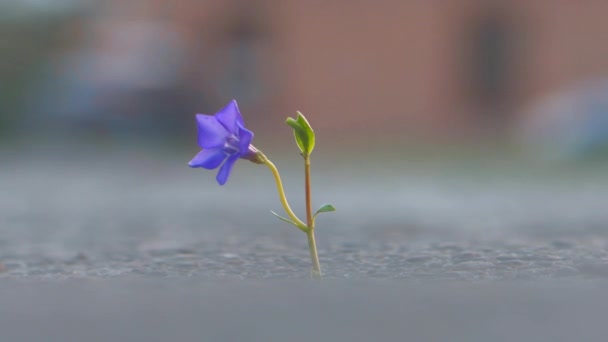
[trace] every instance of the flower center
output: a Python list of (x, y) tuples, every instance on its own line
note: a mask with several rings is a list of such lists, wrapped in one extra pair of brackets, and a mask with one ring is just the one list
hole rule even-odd
[(235, 135), (231, 135), (226, 138), (226, 140), (224, 144), (224, 150), (227, 154), (231, 155), (235, 154), (239, 152), (239, 140)]

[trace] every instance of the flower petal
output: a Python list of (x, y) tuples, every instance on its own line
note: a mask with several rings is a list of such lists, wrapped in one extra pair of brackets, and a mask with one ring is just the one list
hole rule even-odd
[(253, 132), (247, 129), (239, 123), (237, 123), (238, 128), (239, 144), (240, 154), (243, 155), (249, 153), (249, 146), (252, 140), (254, 135)]
[(200, 167), (211, 170), (216, 168), (226, 159), (226, 155), (220, 147), (216, 149), (205, 149), (201, 151), (187, 164), (191, 167), (196, 168)]
[(196, 118), (198, 130), (198, 143), (201, 148), (206, 149), (212, 148), (224, 145), (226, 138), (230, 133), (225, 129), (223, 125), (219, 123), (217, 119), (213, 116), (201, 114), (197, 114)]
[(220, 185), (224, 185), (227, 181), (231, 172), (232, 169), (237, 160), (238, 160), (239, 154), (234, 154), (227, 159), (221, 167), (216, 177), (216, 179), (219, 184)]
[(237, 134), (237, 123), (244, 127), (244, 121), (238, 107), (236, 100), (231, 100), (227, 105), (215, 114), (215, 118), (221, 123), (226, 130), (233, 134)]

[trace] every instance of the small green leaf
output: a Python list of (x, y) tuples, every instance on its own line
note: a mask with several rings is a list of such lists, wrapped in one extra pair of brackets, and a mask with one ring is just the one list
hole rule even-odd
[(296, 120), (290, 117), (287, 118), (286, 123), (293, 128), (296, 142), (302, 153), (306, 157), (310, 155), (314, 148), (315, 144), (315, 135), (310, 125), (304, 116), (299, 112)]
[(275, 216), (283, 221), (291, 224), (295, 226), (299, 229), (303, 231), (305, 231), (305, 227), (302, 227), (298, 225), (298, 224), (294, 222), (289, 219), (286, 218), (279, 215), (273, 211), (271, 210), (270, 212)]
[(297, 111), (298, 116), (296, 120), (305, 131), (308, 139), (308, 147), (307, 149), (309, 155), (313, 150), (315, 146), (315, 134), (311, 126), (308, 121), (305, 117), (301, 112)]
[(329, 204), (325, 204), (321, 206), (314, 215), (316, 217), (319, 213), (330, 212), (336, 211), (336, 209), (333, 205)]
[(294, 222), (290, 220), (279, 215), (273, 211), (271, 210), (270, 212), (275, 216), (284, 221), (291, 224), (295, 225), (297, 228), (297, 224)]

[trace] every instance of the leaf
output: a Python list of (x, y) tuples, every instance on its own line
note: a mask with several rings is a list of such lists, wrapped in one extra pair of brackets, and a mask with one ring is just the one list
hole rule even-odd
[(333, 205), (329, 204), (324, 204), (318, 209), (314, 215), (315, 218), (319, 213), (330, 212), (336, 211), (336, 209)]
[(296, 142), (302, 153), (305, 157), (309, 156), (313, 150), (315, 146), (315, 135), (310, 125), (302, 113), (298, 112), (297, 120), (290, 117), (287, 118), (286, 123), (293, 128)]
[(298, 116), (296, 120), (305, 131), (308, 139), (308, 144), (307, 153), (310, 154), (313, 150), (315, 146), (315, 134), (311, 126), (308, 121), (301, 112), (297, 111)]
[(273, 211), (271, 210), (270, 212), (275, 216), (282, 220), (295, 226), (299, 228), (299, 226), (294, 222), (290, 220), (279, 215)]

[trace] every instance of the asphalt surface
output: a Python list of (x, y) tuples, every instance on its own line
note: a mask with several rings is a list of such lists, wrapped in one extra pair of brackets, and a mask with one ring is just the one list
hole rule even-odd
[[(567, 168), (510, 166), (481, 163), (400, 161), (369, 163), (363, 166), (321, 157), (313, 167), (315, 204), (330, 202), (339, 209), (318, 219), (317, 240), (325, 280), (320, 284), (309, 280), (309, 262), (305, 234), (271, 216), (268, 210), (281, 211), (270, 174), (264, 167), (240, 161), (226, 187), (216, 185), (213, 172), (187, 168), (187, 156), (133, 149), (31, 148), (0, 150), (0, 288), (0, 331), (8, 341), (158, 341), (174, 340), (231, 341), (362, 341), (377, 340), (448, 341), (602, 341), (608, 331), (605, 324), (608, 275), (608, 168), (601, 165)], [(292, 207), (300, 214), (303, 204), (298, 156), (274, 160), (282, 171)]]

